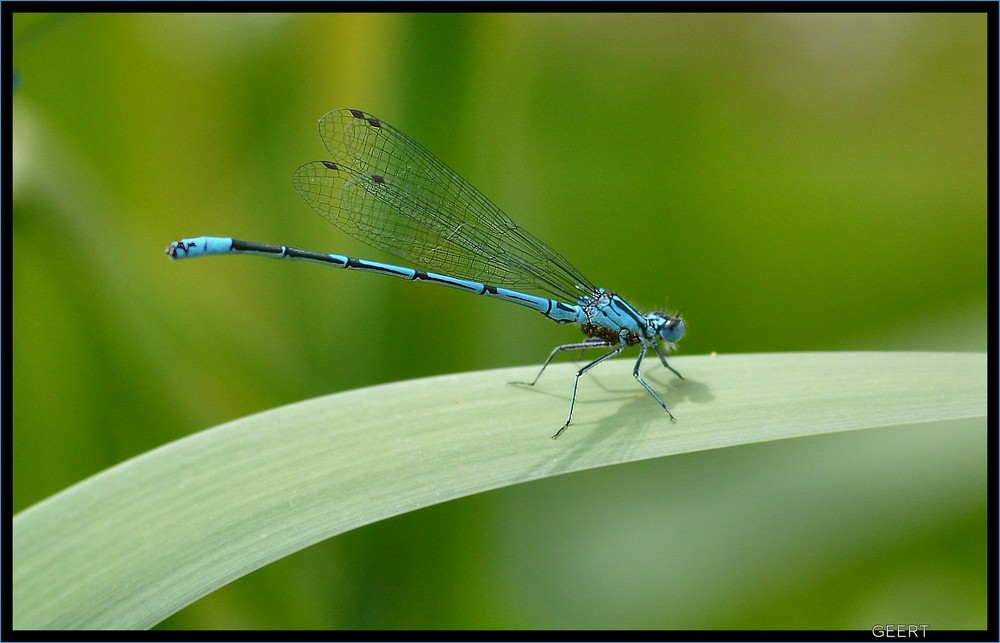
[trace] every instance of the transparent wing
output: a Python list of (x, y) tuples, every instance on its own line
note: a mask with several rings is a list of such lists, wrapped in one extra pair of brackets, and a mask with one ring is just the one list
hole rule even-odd
[(593, 285), (559, 254), (511, 221), (502, 211), (465, 180), (405, 133), (359, 110), (342, 109), (330, 112), (319, 121), (320, 135), (335, 160), (306, 163), (295, 172), (293, 181), (298, 192), (319, 214), (351, 236), (422, 269), (516, 290), (535, 291), (570, 302), (593, 291)]

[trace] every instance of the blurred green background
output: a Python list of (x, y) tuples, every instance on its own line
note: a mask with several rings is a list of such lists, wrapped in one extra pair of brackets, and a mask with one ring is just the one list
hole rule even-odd
[[(290, 177), (297, 165), (328, 157), (316, 132), (316, 120), (335, 107), (360, 107), (408, 132), (466, 177), (522, 225), (570, 259), (596, 283), (617, 290), (641, 307), (679, 309), (688, 322), (680, 354), (824, 350), (986, 350), (986, 15), (948, 15), (202, 15), (15, 15), (13, 122), (13, 506), (15, 512), (115, 463), (228, 420), (303, 399), (367, 385), (451, 372), (540, 363), (551, 347), (579, 336), (522, 309), (452, 291), (308, 266), (238, 257), (173, 264), (163, 253), (171, 239), (212, 233), (386, 260), (322, 220), (295, 194)], [(161, 625), (166, 628), (868, 628), (878, 623), (928, 623), (932, 629), (981, 628), (986, 624), (986, 428), (982, 420), (841, 434), (694, 454), (575, 474), (462, 499), (346, 533), (251, 574), (195, 603)]]

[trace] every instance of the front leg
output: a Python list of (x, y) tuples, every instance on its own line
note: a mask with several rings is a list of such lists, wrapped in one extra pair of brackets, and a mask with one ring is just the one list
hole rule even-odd
[(684, 379), (682, 375), (668, 364), (666, 360), (664, 352), (662, 350), (658, 341), (654, 339), (653, 341), (653, 345), (656, 352), (659, 357), (662, 364), (679, 378), (683, 380)]

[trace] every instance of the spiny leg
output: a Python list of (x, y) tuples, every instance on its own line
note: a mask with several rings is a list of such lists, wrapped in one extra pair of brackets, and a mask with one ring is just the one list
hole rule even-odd
[[(643, 343), (640, 347), (640, 353), (633, 370), (633, 376), (654, 398), (668, 414), (672, 422), (676, 421), (674, 417), (660, 397), (643, 379), (640, 374), (640, 367), (647, 350), (647, 346)], [(662, 356), (657, 347), (657, 352)]]
[(589, 338), (582, 342), (561, 345), (552, 350), (536, 377), (530, 383), (524, 382), (514, 382), (512, 383), (534, 386), (537, 382), (546, 368), (557, 354), (562, 351), (580, 349), (581, 351), (590, 348), (607, 347), (613, 345), (607, 341), (595, 338)]
[[(551, 437), (555, 440), (570, 425), (575, 404), (579, 378), (590, 369), (604, 361), (617, 355), (623, 351), (626, 345), (623, 338), (615, 349), (593, 361), (577, 371), (574, 377), (573, 387), (569, 411), (566, 423)], [(591, 346), (598, 346), (598, 343), (592, 341)], [(606, 341), (604, 345), (609, 345)]]
[(587, 348), (596, 347), (605, 347), (613, 345), (613, 344), (597, 337), (589, 337), (583, 342), (587, 345), (580, 349), (579, 355), (576, 359), (576, 361), (581, 361), (584, 356), (584, 352)]
[(680, 373), (670, 366), (667, 362), (664, 354), (660, 346), (659, 342), (654, 340), (653, 345), (656, 352), (659, 357), (662, 364), (679, 378), (683, 380), (684, 378)]

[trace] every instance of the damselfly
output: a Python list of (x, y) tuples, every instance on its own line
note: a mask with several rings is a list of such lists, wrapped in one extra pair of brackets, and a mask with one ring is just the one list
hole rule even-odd
[(531, 383), (533, 387), (556, 355), (562, 351), (601, 348), (611, 349), (575, 372), (568, 416), (563, 426), (551, 437), (556, 438), (571, 424), (580, 375), (634, 345), (640, 349), (632, 375), (675, 421), (665, 403), (641, 376), (640, 368), (647, 351), (653, 349), (664, 366), (681, 377), (666, 361), (666, 354), (684, 336), (685, 326), (679, 315), (658, 311), (643, 314), (615, 293), (596, 287), (562, 256), (518, 226), (480, 192), (408, 135), (375, 117), (355, 109), (339, 109), (326, 114), (319, 122), (319, 132), (334, 160), (307, 163), (294, 172), (293, 181), (299, 195), (323, 217), (353, 237), (421, 268), (413, 268), (284, 246), (217, 237), (187, 238), (171, 243), (166, 252), (173, 258), (231, 254), (246, 254), (316, 262), (335, 267), (377, 273), (410, 280), (443, 285), (533, 308), (555, 322), (579, 324), (587, 339), (554, 348)]

